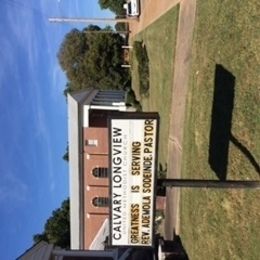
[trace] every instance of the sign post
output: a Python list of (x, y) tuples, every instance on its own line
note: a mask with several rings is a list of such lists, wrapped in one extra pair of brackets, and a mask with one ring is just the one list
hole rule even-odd
[(158, 179), (157, 184), (159, 186), (169, 187), (190, 188), (208, 188), (229, 189), (260, 189), (260, 181), (256, 181), (236, 180), (238, 181), (232, 180), (221, 181), (217, 180), (209, 180), (189, 179)]
[(110, 190), (111, 201), (110, 210), (110, 242), (112, 246), (130, 246), (153, 247), (154, 241), (155, 196), (157, 159), (159, 123), (159, 117), (157, 113), (121, 113), (123, 114), (113, 115), (109, 120), (110, 154), (110, 169), (111, 173)]

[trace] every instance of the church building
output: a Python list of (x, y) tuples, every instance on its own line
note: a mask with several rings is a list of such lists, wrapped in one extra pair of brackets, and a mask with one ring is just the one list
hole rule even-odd
[(108, 231), (109, 197), (109, 191), (108, 166), (109, 162), (108, 151), (108, 130), (107, 119), (109, 115), (119, 111), (123, 112), (127, 110), (125, 92), (123, 91), (111, 90), (110, 91), (104, 90), (88, 89), (74, 93), (68, 95), (68, 128), (69, 150), (69, 154), (70, 210), (71, 232), (71, 249), (98, 249), (98, 240), (101, 235), (105, 236)]

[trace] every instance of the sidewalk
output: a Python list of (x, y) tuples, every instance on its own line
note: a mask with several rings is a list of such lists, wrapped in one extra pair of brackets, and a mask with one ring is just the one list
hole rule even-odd
[[(181, 178), (182, 152), (183, 138), (185, 114), (186, 102), (191, 63), (192, 46), (193, 32), (195, 20), (196, 6), (196, 0), (182, 0), (180, 3), (180, 8), (178, 28), (177, 37), (174, 73), (171, 110), (171, 118), (169, 134), (168, 157), (168, 170), (167, 168), (168, 178)], [(172, 188), (167, 190), (166, 212), (165, 225), (165, 235), (166, 239), (172, 239), (174, 230), (178, 235), (180, 231), (180, 188)]]

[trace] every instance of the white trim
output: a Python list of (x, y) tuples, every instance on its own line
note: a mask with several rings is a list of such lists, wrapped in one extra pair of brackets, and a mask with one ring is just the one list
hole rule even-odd
[(80, 201), (79, 194), (79, 135), (78, 104), (76, 100), (68, 93), (68, 126), (69, 154), (69, 186), (70, 192), (69, 190), (70, 196), (70, 221), (71, 229), (70, 227), (71, 245), (71, 249), (80, 249), (80, 219), (79, 206), (80, 208), (79, 201)]
[(104, 110), (114, 110), (119, 111), (117, 110), (122, 111), (126, 111), (126, 107), (125, 105), (123, 106), (103, 106), (95, 105), (91, 105), (91, 109)]
[(119, 101), (121, 102), (113, 102), (112, 105), (115, 106), (125, 106), (125, 102), (123, 102)]
[(90, 106), (88, 105), (84, 105), (83, 108), (83, 127), (89, 127), (89, 112)]

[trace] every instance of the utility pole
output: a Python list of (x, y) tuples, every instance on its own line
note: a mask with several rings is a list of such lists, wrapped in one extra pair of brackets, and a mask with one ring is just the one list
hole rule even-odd
[(48, 19), (50, 21), (48, 22), (59, 23), (97, 23), (115, 23), (113, 22), (128, 23), (135, 22), (139, 19), (137, 18), (118, 18), (120, 19), (112, 18), (79, 18), (57, 17), (52, 17)]

